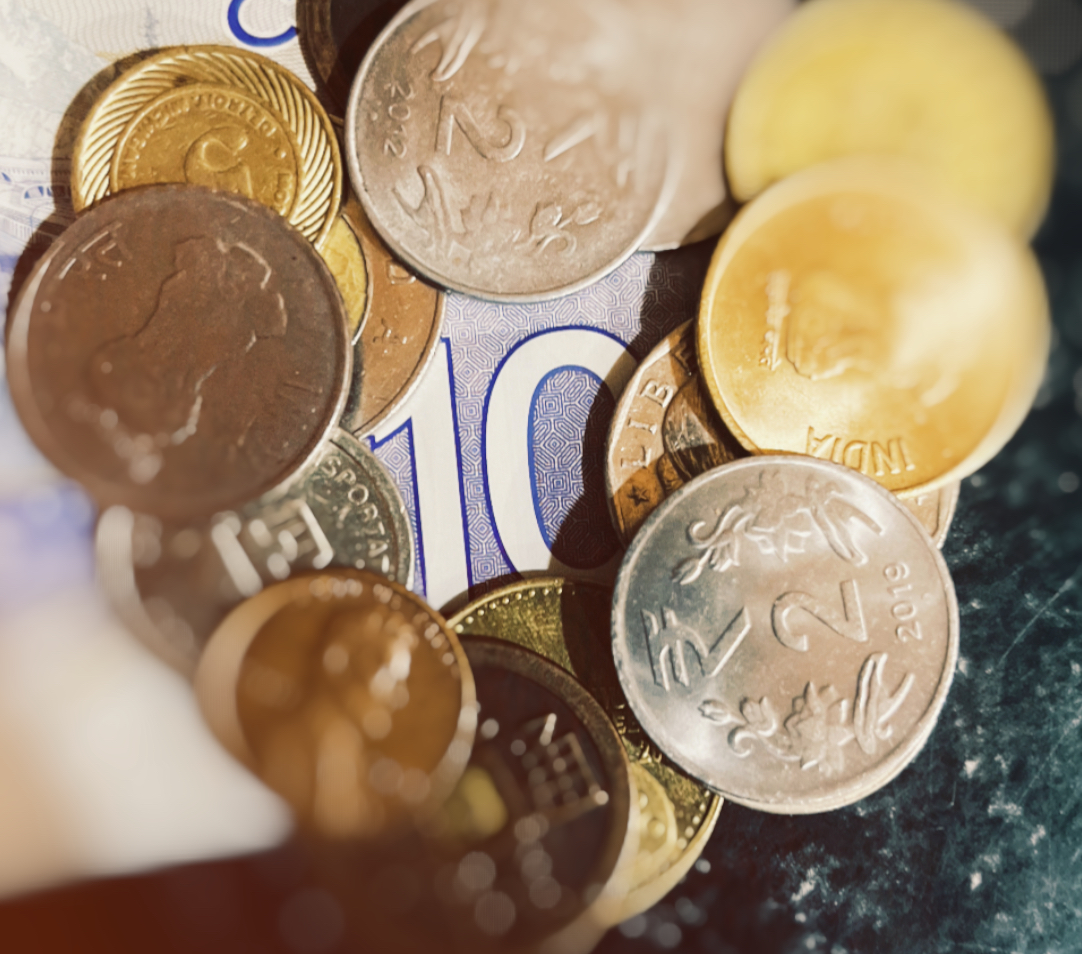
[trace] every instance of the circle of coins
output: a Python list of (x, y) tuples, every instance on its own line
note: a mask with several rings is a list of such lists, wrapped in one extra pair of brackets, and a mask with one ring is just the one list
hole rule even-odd
[(215, 631), (200, 660), (194, 683), (204, 716), (220, 741), (290, 803), (300, 820), (311, 829), (335, 838), (372, 837), (397, 828), (441, 804), (461, 777), (470, 755), (476, 726), (475, 684), (458, 639), (439, 616), (406, 588), (368, 571), (338, 569), (274, 584), (236, 608)]
[(38, 446), (60, 470), (80, 481), (102, 505), (119, 504), (161, 516), (184, 517), (210, 513), (253, 498), (282, 482), (306, 463), (342, 413), (352, 360), (340, 295), (326, 266), (303, 236), (265, 206), (235, 195), (188, 186), (164, 185), (127, 191), (82, 214), (53, 244), (31, 272), (12, 310), (7, 358), (12, 397), (21, 419)]
[(731, 106), (725, 154), (729, 183), (737, 200), (748, 201), (772, 183), (812, 165), (843, 156), (861, 154), (897, 155), (912, 159), (966, 201), (1025, 238), (1032, 234), (1042, 219), (1051, 191), (1055, 153), (1052, 117), (1041, 84), (1021, 50), (982, 14), (962, 4), (938, 0), (820, 0), (800, 6), (765, 46), (744, 77)]
[[(695, 350), (695, 324), (689, 321), (669, 334), (643, 360), (625, 388), (615, 410), (606, 448), (606, 488), (612, 521), (625, 548), (657, 504), (698, 475), (747, 454), (718, 417), (702, 387)], [(943, 547), (960, 494), (960, 483), (954, 482), (943, 488), (903, 500), (939, 547)]]
[(355, 331), (355, 361), (364, 364), (364, 377), (354, 375), (341, 423), (344, 428), (359, 436), (369, 433), (411, 396), (435, 356), (444, 317), (444, 296), (437, 290), (420, 280), (393, 257), (373, 230), (358, 203), (351, 196), (340, 216), (348, 225), (362, 253), (367, 273), (365, 308)]
[(729, 431), (750, 451), (806, 454), (855, 468), (891, 490), (908, 495), (923, 493), (971, 474), (998, 452), (1021, 422), (1036, 395), (1048, 353), (1050, 326), (1042, 278), (1031, 252), (1003, 230), (936, 191), (889, 160), (851, 159), (814, 167), (780, 182), (744, 209), (719, 243), (706, 278), (698, 329), (698, 354), (702, 378)]
[(323, 243), (334, 223), (342, 192), (341, 160), (333, 127), (318, 100), (291, 72), (261, 56), (229, 46), (173, 47), (128, 69), (95, 101), (76, 139), (72, 160), (72, 201), (77, 212), (109, 195), (135, 186), (160, 183), (187, 183), (242, 194), (276, 210), (315, 244)]
[(801, 456), (749, 458), (703, 474), (662, 503), (637, 535), (618, 574), (613, 613), (613, 646), (620, 682), (636, 716), (661, 749), (688, 772), (732, 800), (759, 810), (791, 814), (824, 811), (858, 801), (888, 782), (910, 762), (929, 736), (948, 692), (958, 654), (958, 609), (947, 566), (914, 516), (877, 484), (847, 468)]
[(352, 184), (373, 225), (397, 255), (438, 284), (484, 298), (508, 301), (544, 300), (576, 290), (607, 274), (636, 249), (665, 199), (669, 153), (660, 119), (655, 118), (629, 11), (597, 0), (555, 0), (526, 4), (513, 0), (462, 4), (446, 0), (416, 0), (399, 13), (369, 51), (354, 82), (346, 118), (346, 153)]
[(284, 489), (278, 488), (236, 511), (223, 511), (208, 519), (168, 521), (115, 506), (101, 514), (95, 535), (99, 579), (117, 613), (153, 651), (184, 673), (191, 674), (208, 639), (230, 610), (242, 601), (294, 573), (341, 566), (370, 570), (408, 587), (412, 583), (413, 551), (410, 521), (399, 492), (372, 452), (346, 432), (338, 429), (321, 447), (313, 463)]
[(541, 577), (502, 587), (465, 607), (449, 619), (449, 624), (459, 635), (497, 638), (533, 650), (577, 677), (598, 701), (618, 729), (638, 780), (645, 775), (647, 781), (637, 785), (642, 813), (642, 836), (627, 894), (621, 906), (620, 919), (626, 919), (651, 907), (676, 885), (698, 859), (715, 826), (723, 801), (668, 764), (630, 712), (614, 668), (611, 646), (612, 591), (602, 586), (558, 578)]
[(462, 641), (477, 687), (479, 728), (472, 757), (456, 790), (421, 833), (392, 843), (351, 845), (324, 843), (316, 847), (317, 862), (345, 909), (351, 912), (361, 947), (395, 954), (408, 951), (501, 952), (558, 951), (562, 954), (584, 954), (620, 916), (620, 902), (636, 853), (639, 820), (626, 758), (619, 737), (594, 698), (561, 668), (527, 650), (496, 641), (466, 638)]

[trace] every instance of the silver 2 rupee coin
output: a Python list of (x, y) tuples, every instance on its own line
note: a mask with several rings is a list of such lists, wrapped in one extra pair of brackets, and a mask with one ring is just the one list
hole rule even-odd
[(633, 711), (659, 748), (682, 768), (729, 799), (754, 809), (787, 814), (822, 812), (855, 802), (887, 783), (913, 759), (930, 734), (947, 695), (958, 655), (958, 610), (953, 585), (943, 559), (919, 522), (893, 495), (850, 468), (808, 458), (761, 456), (738, 461), (700, 475), (661, 504), (636, 536), (620, 570), (614, 598), (613, 641), (618, 675)]

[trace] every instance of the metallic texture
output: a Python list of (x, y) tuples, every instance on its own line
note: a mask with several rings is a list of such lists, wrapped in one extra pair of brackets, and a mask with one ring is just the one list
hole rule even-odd
[(194, 184), (241, 194), (274, 208), (311, 241), (321, 245), (333, 225), (343, 190), (341, 160), (333, 128), (319, 101), (292, 73), (266, 58), (244, 50), (222, 46), (172, 47), (129, 68), (95, 101), (76, 140), (72, 160), (72, 201), (77, 212), (110, 194), (138, 185), (173, 182)]
[[(358, 341), (362, 321), (368, 309), (369, 285), (365, 258), (358, 236), (345, 216), (340, 214), (336, 219), (320, 252), (334, 276), (345, 305), (348, 323), (353, 343)], [(355, 363), (355, 371), (363, 369), (363, 360)]]
[(658, 747), (692, 775), (738, 803), (761, 810), (789, 814), (825, 811), (855, 802), (887, 783), (913, 759), (932, 731), (950, 686), (958, 654), (958, 607), (946, 563), (914, 516), (878, 484), (845, 467), (800, 456), (747, 458), (703, 474), (662, 503), (637, 535), (618, 574), (611, 633), (618, 675), (633, 711)]
[(974, 473), (1003, 447), (1028, 411), (1043, 375), (1050, 339), (1048, 306), (1041, 273), (1030, 250), (993, 222), (967, 209), (912, 169), (889, 159), (862, 157), (810, 168), (776, 185), (743, 210), (718, 245), (705, 282), (698, 332), (698, 354), (703, 381), (732, 435), (754, 452), (805, 453), (854, 467), (903, 496), (922, 494)]
[(209, 637), (229, 612), (244, 599), (297, 572), (344, 567), (370, 570), (409, 587), (412, 581), (413, 543), (409, 518), (400, 495), (381, 464), (365, 446), (340, 429), (321, 445), (318, 455), (300, 476), (236, 511), (222, 511), (209, 520), (165, 521), (118, 506), (109, 508), (99, 518), (96, 535), (98, 577), (112, 604), (132, 632), (157, 654), (185, 674), (190, 676)]
[(639, 246), (667, 196), (668, 147), (662, 121), (656, 116), (650, 87), (630, 10), (598, 0), (495, 0), (491, 3), (414, 0), (393, 20), (367, 54), (353, 87), (347, 112), (345, 142), (351, 181), (370, 219), (394, 253), (436, 283), (483, 298), (505, 301), (542, 301), (581, 288), (612, 270)]
[(233, 507), (277, 486), (304, 466), (342, 414), (351, 367), (351, 351), (342, 303), (331, 273), (306, 239), (265, 206), (239, 196), (190, 186), (162, 185), (127, 191), (87, 211), (55, 241), (27, 278), (11, 313), (7, 357), (12, 397), (27, 431), (58, 469), (82, 482), (101, 505), (120, 504), (157, 516), (185, 518)]
[(462, 646), (442, 618), (406, 588), (367, 571), (335, 569), (274, 584), (237, 607), (215, 631), (199, 663), (194, 682), (202, 712), (220, 742), (290, 803), (304, 828), (335, 839), (372, 838), (408, 826), (441, 805), (462, 776), (470, 755), (477, 722), (475, 686)]
[[(689, 321), (669, 334), (645, 358), (626, 387), (614, 413), (606, 450), (606, 488), (613, 524), (625, 547), (659, 503), (697, 475), (747, 454), (718, 417), (702, 387), (695, 350), (695, 324)], [(904, 501), (940, 548), (945, 541), (959, 496), (960, 484), (956, 482)]]
[(610, 640), (612, 592), (606, 587), (552, 577), (541, 577), (503, 587), (474, 602), (449, 619), (449, 626), (462, 635), (483, 635), (515, 643), (540, 654), (579, 678), (597, 699), (618, 728), (637, 778), (644, 776), (649, 780), (638, 786), (646, 836), (641, 838), (633, 875), (620, 915), (622, 919), (640, 913), (659, 901), (689, 871), (702, 852), (717, 821), (723, 801), (665, 762), (629, 710), (613, 665)]
[(341, 425), (359, 437), (369, 433), (409, 398), (434, 357), (440, 338), (444, 312), (444, 296), (394, 259), (372, 228), (360, 206), (351, 195), (343, 208), (342, 217), (356, 236), (367, 268), (367, 292), (365, 310), (355, 336), (355, 363), (363, 366), (365, 375), (353, 377)]

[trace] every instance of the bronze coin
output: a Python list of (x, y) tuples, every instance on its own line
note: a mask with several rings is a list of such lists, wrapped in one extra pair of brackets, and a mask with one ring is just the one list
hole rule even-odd
[(194, 682), (204, 717), (220, 741), (290, 803), (303, 827), (333, 838), (372, 838), (398, 829), (442, 804), (460, 778), (470, 756), (476, 724), (475, 688), (469, 665), (457, 638), (441, 617), (405, 588), (367, 571), (338, 569), (274, 584), (236, 608), (216, 630), (201, 659)]
[(272, 210), (240, 196), (190, 186), (162, 185), (130, 190), (87, 211), (59, 237), (29, 275), (12, 311), (7, 357), (12, 396), (23, 423), (40, 448), (60, 470), (82, 482), (101, 504), (122, 504), (154, 515), (180, 517), (212, 513), (258, 496), (303, 467), (342, 412), (353, 360), (344, 308), (331, 273), (306, 239)]

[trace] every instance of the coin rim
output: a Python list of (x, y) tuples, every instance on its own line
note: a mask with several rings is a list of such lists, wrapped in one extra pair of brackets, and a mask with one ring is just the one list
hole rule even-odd
[[(629, 704), (644, 730), (664, 754), (691, 776), (729, 800), (746, 807), (774, 814), (811, 814), (836, 809), (856, 802), (885, 786), (913, 761), (923, 747), (937, 723), (953, 680), (959, 653), (959, 609), (951, 575), (940, 551), (919, 521), (896, 496), (876, 482), (851, 468), (804, 455), (755, 455), (706, 472), (680, 488), (649, 516), (628, 551), (618, 573), (614, 592), (612, 622), (612, 643), (618, 676)], [(635, 563), (657, 525), (688, 496), (713, 480), (727, 478), (736, 470), (763, 470), (770, 467), (789, 467), (794, 464), (824, 471), (829, 478), (862, 482), (900, 512), (924, 539), (943, 584), (947, 607), (946, 657), (931, 699), (905, 740), (885, 757), (843, 785), (833, 785), (830, 790), (819, 796), (787, 797), (783, 791), (777, 801), (768, 801), (728, 790), (723, 779), (706, 780), (708, 773), (691, 758), (671, 751), (652, 734), (651, 726), (660, 722), (637, 694), (628, 659), (625, 611)]]
[(587, 288), (610, 274), (637, 251), (660, 219), (676, 186), (672, 158), (673, 148), (671, 140), (665, 137), (662, 146), (664, 169), (661, 185), (649, 219), (622, 251), (601, 268), (588, 275), (558, 286), (535, 292), (523, 293), (503, 293), (482, 288), (448, 278), (405, 250), (394, 238), (392, 231), (378, 220), (374, 202), (365, 185), (359, 152), (359, 123), (362, 89), (375, 60), (390, 37), (404, 21), (413, 17), (426, 8), (445, 0), (411, 0), (392, 19), (376, 38), (363, 59), (353, 82), (346, 108), (344, 135), (344, 147), (350, 183), (369, 220), (393, 254), (427, 279), (442, 287), (486, 301), (509, 304), (539, 303), (555, 300)]

